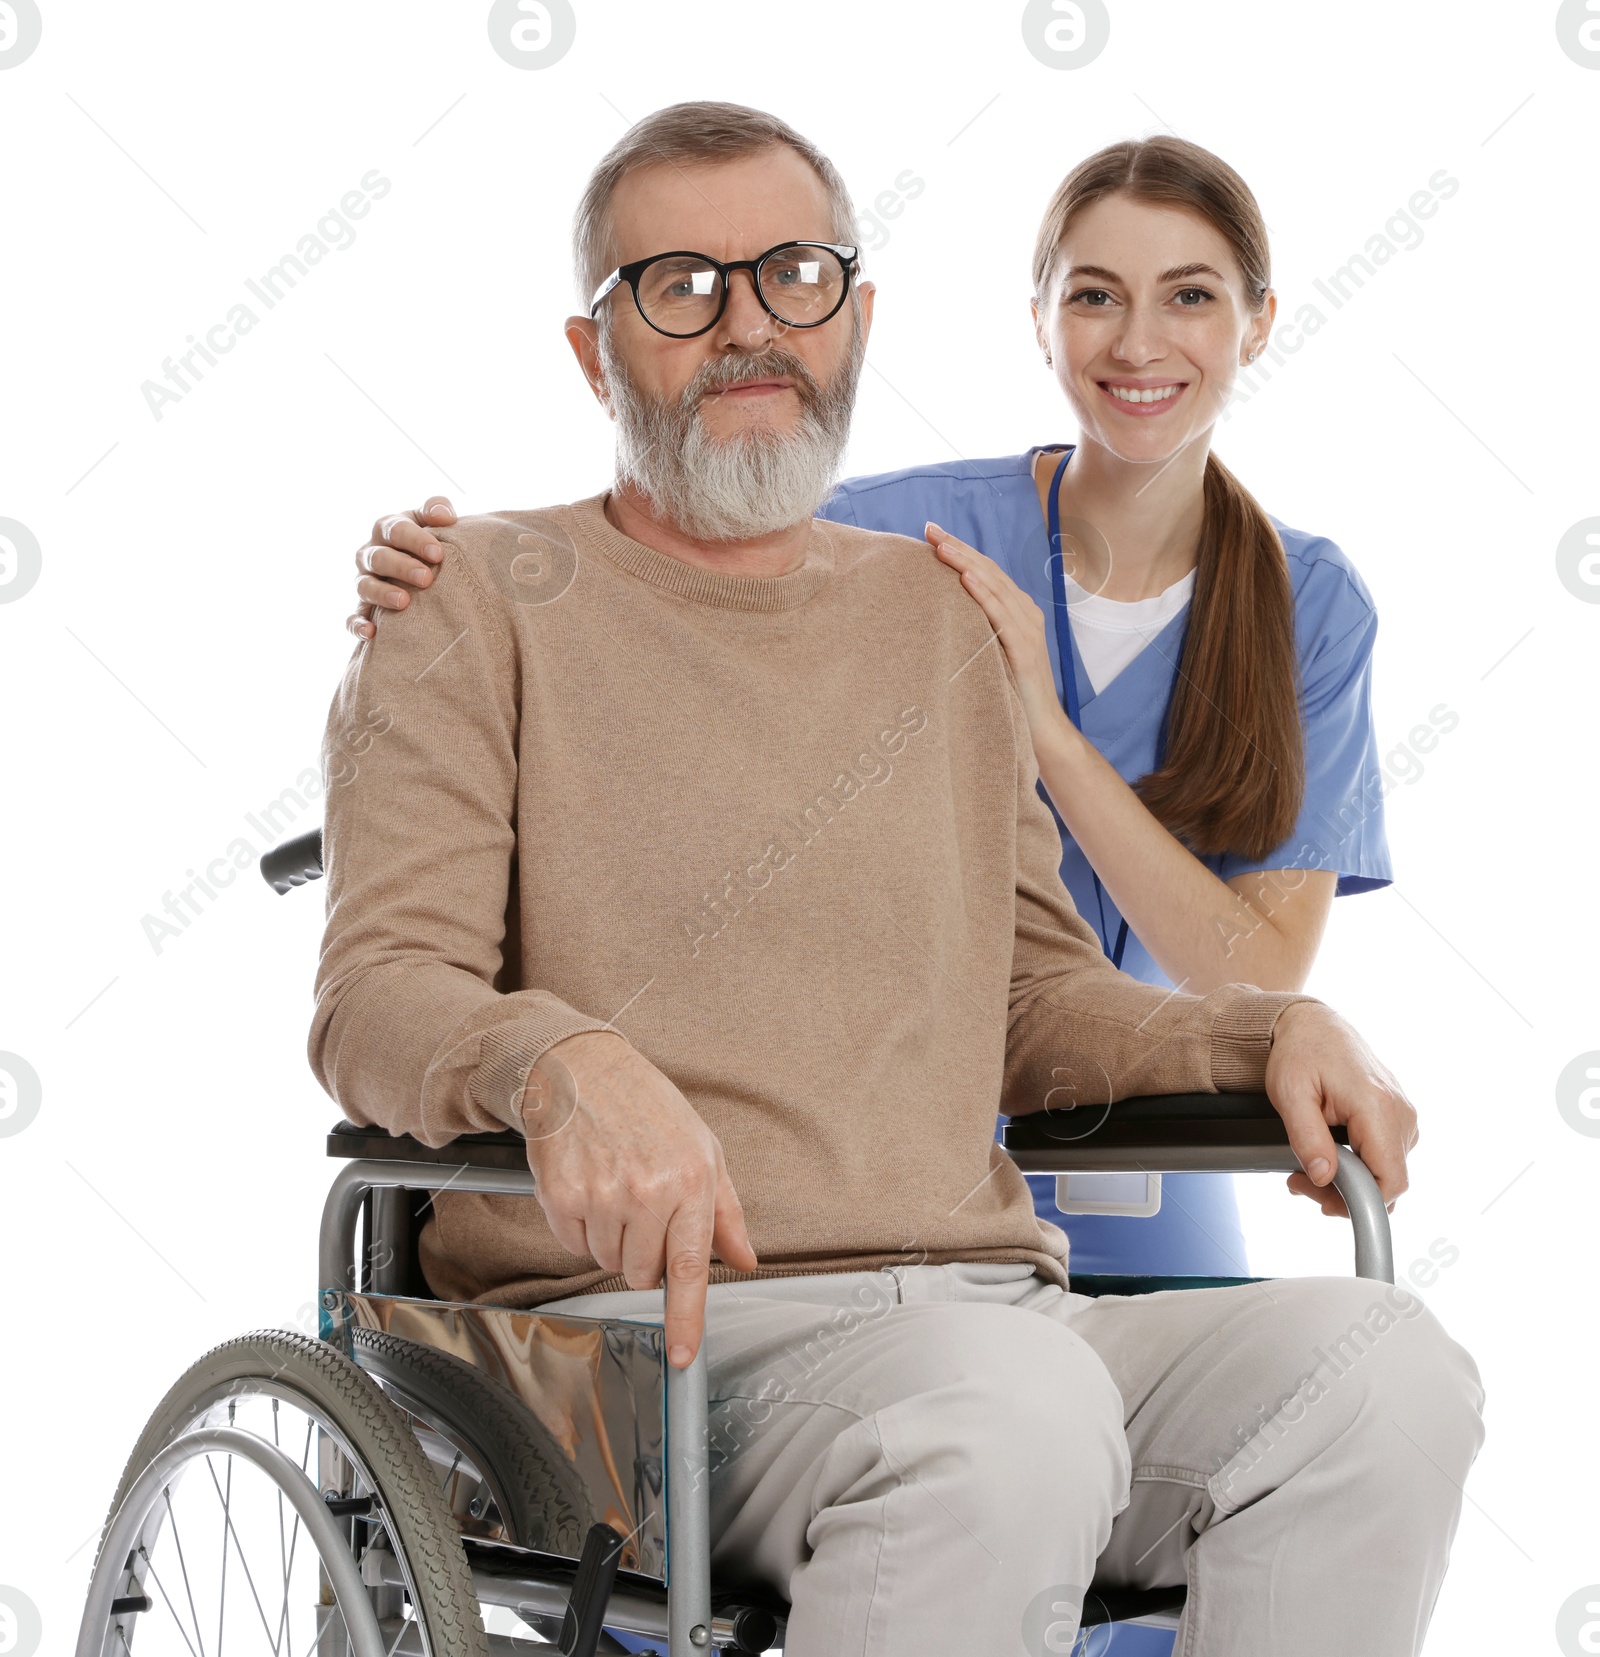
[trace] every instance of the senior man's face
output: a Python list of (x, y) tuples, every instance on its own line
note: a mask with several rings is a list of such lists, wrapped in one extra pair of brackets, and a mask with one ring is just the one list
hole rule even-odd
[[(776, 532), (810, 516), (825, 498), (842, 459), (871, 311), (872, 286), (859, 284), (860, 305), (847, 301), (831, 319), (815, 327), (788, 327), (763, 307), (747, 271), (731, 278), (725, 310), (711, 330), (692, 338), (670, 338), (645, 322), (626, 283), (607, 296), (605, 329), (573, 319), (568, 329), (591, 383), (618, 424), (618, 482), (635, 485), (662, 515), (687, 533), (704, 540), (750, 539)], [(833, 241), (836, 234), (823, 185), (803, 159), (788, 148), (777, 147), (716, 166), (648, 168), (625, 177), (612, 200), (619, 264), (671, 251), (693, 251), (724, 262), (752, 258), (789, 241)]]

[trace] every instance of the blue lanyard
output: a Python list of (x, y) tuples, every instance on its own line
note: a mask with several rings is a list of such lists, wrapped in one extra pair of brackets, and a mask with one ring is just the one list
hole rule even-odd
[[(1073, 451), (1067, 448), (1055, 470), (1048, 493), (1047, 518), (1051, 554), (1050, 569), (1055, 629), (1062, 678), (1064, 709), (1073, 725), (1082, 731), (1081, 710), (1065, 588), (1058, 493), (1061, 480)], [(1108, 945), (1104, 891), (1098, 874), (1090, 867), (1100, 917), (1099, 938), (1114, 967), (1121, 969), (1129, 930), (1127, 919), (1121, 918), (1114, 945)]]

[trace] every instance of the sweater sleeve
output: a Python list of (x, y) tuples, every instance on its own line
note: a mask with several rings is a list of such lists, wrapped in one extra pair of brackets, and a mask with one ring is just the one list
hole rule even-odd
[(515, 862), (520, 696), (513, 637), (507, 620), (471, 569), (471, 546), (452, 544), (425, 602), (381, 616), (375, 638), (358, 646), (333, 702), (324, 744), (327, 916), (308, 1051), (313, 1070), (350, 1119), (441, 1146), (460, 1134), (522, 1128), (518, 1106), (530, 1067), (545, 1050), (571, 1034), (610, 1027), (537, 986), (499, 993)]
[(1017, 826), (1014, 942), (1002, 1113), (1015, 1116), (1047, 1108), (1101, 1105), (1137, 1095), (1260, 1090), (1275, 1021), (1287, 1005), (1315, 998), (1229, 983), (1202, 997), (1144, 983), (1113, 967), (1059, 879), (1061, 844), (1054, 818), (1038, 789), (1039, 775), (1024, 712), (1008, 673), (1007, 680), (1017, 761)]

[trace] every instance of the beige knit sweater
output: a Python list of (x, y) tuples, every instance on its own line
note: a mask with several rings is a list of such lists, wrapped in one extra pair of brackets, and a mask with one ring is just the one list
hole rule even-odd
[[(1066, 1236), (1036, 1219), (1023, 1177), (993, 1139), (996, 1114), (1145, 1093), (1259, 1088), (1275, 1018), (1296, 997), (1229, 985), (1200, 999), (1141, 984), (1111, 967), (1059, 881), (1060, 846), (1004, 652), (956, 574), (918, 542), (817, 521), (802, 568), (771, 579), (717, 574), (647, 548), (611, 527), (600, 496), (571, 506), (466, 519), (452, 531), (435, 585), (358, 646), (333, 704), (325, 748), (328, 917), (309, 1052), (316, 1074), (351, 1119), (442, 1145), (458, 1134), (521, 1126), (516, 1105), (531, 1062), (573, 1032), (613, 1027), (672, 1079), (719, 1137), (764, 1275), (957, 1260), (1025, 1261), (1065, 1284)], [(420, 1240), (425, 1275), (440, 1297), (522, 1305), (625, 1283), (557, 1244), (535, 1199), (443, 1193)], [(714, 1281), (747, 1276), (715, 1264)]]

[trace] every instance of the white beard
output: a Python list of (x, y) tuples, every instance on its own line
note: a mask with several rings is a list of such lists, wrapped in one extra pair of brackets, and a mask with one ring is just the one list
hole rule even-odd
[[(638, 391), (619, 359), (602, 343), (601, 353), (617, 425), (616, 478), (647, 497), (658, 514), (685, 535), (702, 542), (742, 541), (768, 536), (811, 518), (832, 490), (844, 454), (862, 358), (859, 330), (848, 361), (828, 387), (821, 389), (802, 363), (781, 350), (718, 358), (704, 365), (678, 399), (652, 398)], [(698, 410), (701, 397), (718, 387), (777, 374), (794, 377), (803, 402), (802, 419), (791, 433), (755, 427), (724, 439), (712, 436)]]

